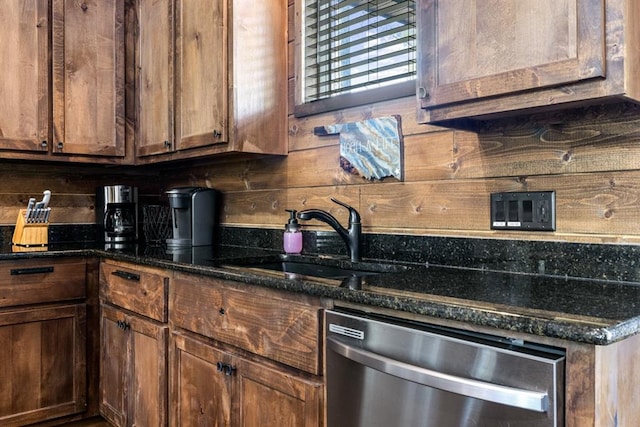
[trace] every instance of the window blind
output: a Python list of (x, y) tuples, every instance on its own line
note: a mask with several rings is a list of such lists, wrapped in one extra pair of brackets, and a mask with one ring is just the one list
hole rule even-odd
[(325, 99), (339, 95), (377, 88), (414, 79), (416, 67), (415, 0), (305, 0), (304, 45), (305, 74), (304, 87), (304, 101), (309, 102)]

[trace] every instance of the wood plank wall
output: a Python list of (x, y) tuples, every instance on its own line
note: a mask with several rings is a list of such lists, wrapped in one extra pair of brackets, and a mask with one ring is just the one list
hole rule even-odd
[[(219, 189), (224, 193), (223, 224), (241, 226), (282, 228), (287, 218), (286, 209), (324, 208), (346, 222), (346, 211), (328, 201), (333, 196), (354, 206), (362, 213), (364, 232), (573, 241), (578, 242), (640, 242), (640, 109), (626, 104), (583, 109), (549, 117), (532, 116), (504, 121), (480, 132), (444, 129), (416, 124), (413, 97), (299, 119), (289, 116), (289, 157), (239, 158), (231, 157), (138, 169), (96, 168), (81, 166), (0, 163), (0, 224), (13, 224), (18, 208), (24, 206), (29, 195), (38, 195), (46, 187), (53, 191), (54, 222), (92, 222), (94, 217), (95, 187), (106, 183), (129, 183), (142, 186), (142, 193), (153, 195), (175, 186), (202, 185)], [(379, 182), (369, 182), (343, 172), (339, 166), (339, 149), (337, 137), (314, 137), (313, 128), (321, 125), (362, 120), (392, 114), (401, 114), (405, 145), (405, 182), (389, 179)], [(528, 190), (557, 190), (557, 231), (553, 233), (493, 231), (489, 229), (489, 193), (499, 191), (523, 191)], [(295, 29), (293, 0), (289, 0), (289, 112), (293, 107)], [(316, 223), (313, 228), (325, 228)]]

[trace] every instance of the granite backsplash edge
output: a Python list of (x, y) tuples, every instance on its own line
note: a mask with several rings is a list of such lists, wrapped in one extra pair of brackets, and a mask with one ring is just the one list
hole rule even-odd
[[(640, 246), (624, 244), (594, 244), (540, 241), (512, 240), (410, 235), (372, 234), (366, 233), (362, 236), (362, 256), (367, 259), (390, 260), (409, 263), (452, 266), (493, 271), (503, 271), (516, 273), (629, 282), (640, 282)], [(282, 250), (282, 230), (221, 226), (216, 231), (216, 241), (222, 245), (267, 249)], [(309, 254), (347, 255), (345, 244), (335, 232), (325, 231), (304, 231), (303, 252)], [(62, 224), (49, 226), (49, 242), (54, 243), (90, 243), (96, 240), (96, 226), (92, 224)], [(0, 226), (0, 244), (10, 244), (14, 226)]]

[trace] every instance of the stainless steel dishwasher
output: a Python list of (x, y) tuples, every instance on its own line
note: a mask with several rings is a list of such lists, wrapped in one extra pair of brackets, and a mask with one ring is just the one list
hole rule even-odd
[(437, 427), (564, 426), (564, 371), (565, 355), (563, 350), (515, 340), (357, 312), (331, 310), (326, 312), (326, 366), (328, 427)]

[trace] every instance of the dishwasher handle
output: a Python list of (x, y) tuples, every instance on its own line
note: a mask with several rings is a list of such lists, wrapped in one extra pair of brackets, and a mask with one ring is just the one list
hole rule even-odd
[(454, 393), (460, 395), (479, 399), (509, 406), (543, 413), (548, 411), (549, 404), (548, 393), (538, 392), (509, 387), (451, 375), (424, 368), (390, 358), (356, 347), (348, 345), (334, 337), (327, 337), (327, 348), (344, 357), (360, 364), (390, 375), (430, 387)]

